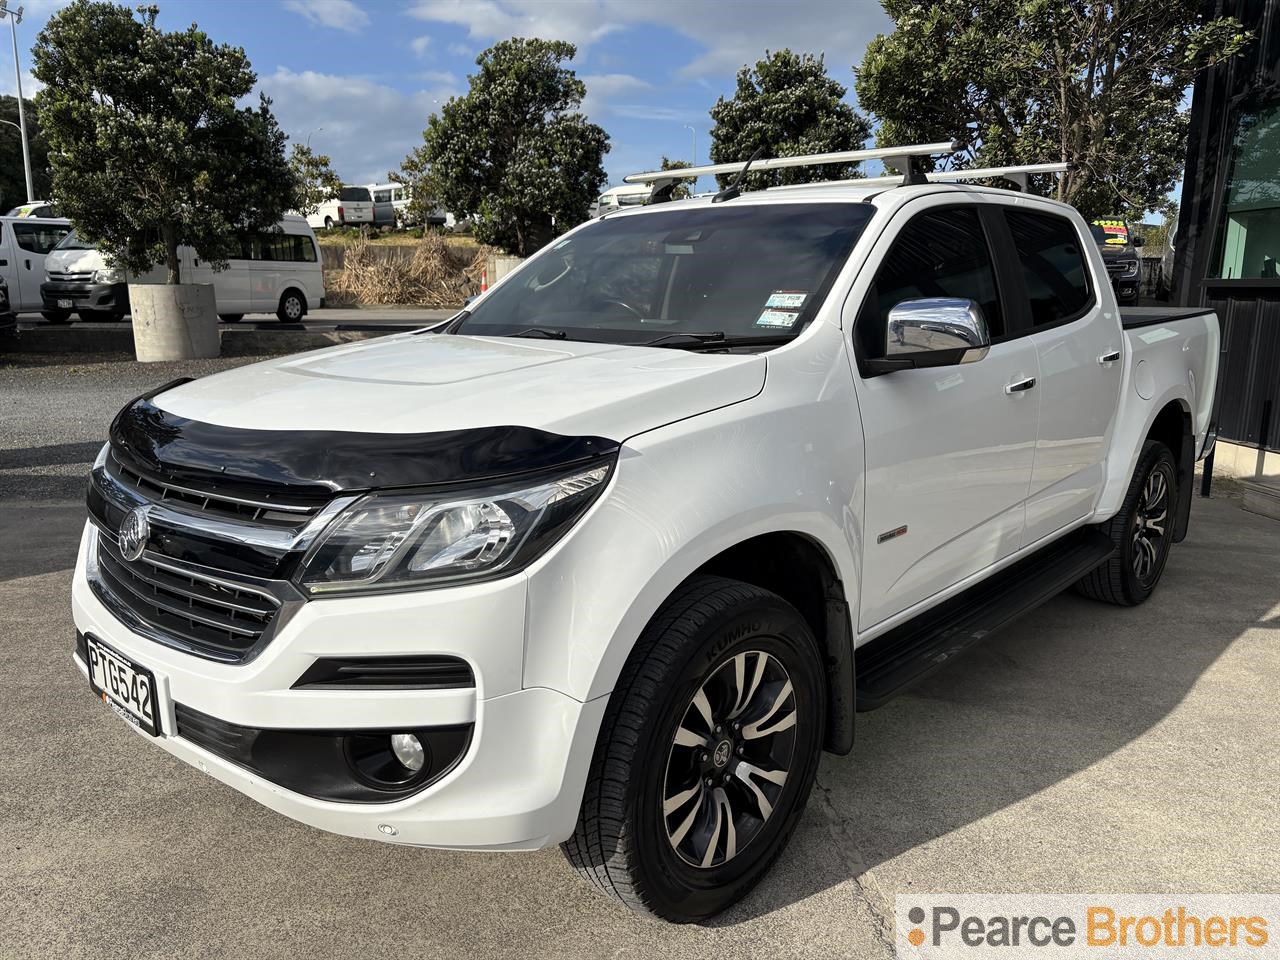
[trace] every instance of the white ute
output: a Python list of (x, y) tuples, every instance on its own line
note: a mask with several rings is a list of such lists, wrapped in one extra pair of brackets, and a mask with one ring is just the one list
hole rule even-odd
[[(101, 698), (155, 744), (284, 815), (339, 834), (431, 847), (520, 851), (558, 844), (585, 878), (634, 909), (679, 922), (711, 916), (758, 882), (797, 824), (822, 751), (850, 752), (856, 711), (877, 706), (970, 645), (1067, 587), (1120, 606), (1146, 601), (1188, 524), (1194, 461), (1209, 448), (1220, 329), (1210, 311), (1119, 311), (1088, 225), (1073, 208), (1023, 192), (965, 185), (961, 178), (1035, 175), (1061, 166), (922, 174), (925, 159), (956, 147), (934, 145), (759, 162), (767, 167), (882, 157), (899, 160), (906, 175), (659, 203), (612, 213), (561, 236), (450, 321), (436, 328), (274, 360), (159, 388), (119, 412), (93, 471), (73, 593), (78, 666)], [(666, 173), (634, 175), (661, 199)], [(679, 174), (741, 171), (740, 163)]]

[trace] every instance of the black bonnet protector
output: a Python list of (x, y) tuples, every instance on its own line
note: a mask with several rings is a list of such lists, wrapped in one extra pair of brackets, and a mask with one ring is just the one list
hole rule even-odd
[(564, 468), (616, 454), (619, 443), (599, 437), (566, 436), (524, 426), (499, 426), (410, 434), (314, 430), (294, 431), (235, 428), (186, 419), (160, 409), (151, 398), (177, 385), (170, 384), (131, 403), (117, 415), (110, 430), (114, 453), (146, 472), (175, 483), (240, 495), (260, 494), (301, 503), (322, 503), (338, 492), (386, 488), (479, 482)]

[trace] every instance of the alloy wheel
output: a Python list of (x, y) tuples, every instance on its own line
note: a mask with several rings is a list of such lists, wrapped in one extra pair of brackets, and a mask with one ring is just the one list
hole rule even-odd
[(774, 811), (787, 780), (794, 753), (798, 718), (795, 688), (782, 662), (765, 651), (753, 650), (735, 654), (710, 673), (687, 706), (670, 747), (664, 782), (662, 815), (668, 840), (679, 857), (693, 867), (714, 868), (731, 861), (758, 835)]
[(1169, 511), (1169, 484), (1163, 470), (1154, 468), (1147, 478), (1135, 511), (1132, 534), (1132, 561), (1134, 573), (1140, 581), (1146, 582), (1157, 572), (1159, 560), (1165, 544)]

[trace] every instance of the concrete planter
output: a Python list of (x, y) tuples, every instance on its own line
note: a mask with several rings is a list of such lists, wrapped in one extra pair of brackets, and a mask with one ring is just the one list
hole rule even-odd
[(129, 291), (136, 358), (143, 362), (166, 361), (217, 357), (220, 353), (220, 342), (213, 284), (129, 284)]

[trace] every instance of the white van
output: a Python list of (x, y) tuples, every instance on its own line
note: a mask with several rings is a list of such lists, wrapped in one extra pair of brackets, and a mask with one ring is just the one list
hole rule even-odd
[(364, 186), (344, 186), (337, 198), (333, 198), (322, 203), (315, 212), (306, 217), (307, 223), (314, 228), (323, 227), (327, 229), (347, 225), (374, 224), (374, 207), (369, 188)]
[(70, 220), (59, 218), (7, 217), (0, 218), (0, 274), (7, 283), (12, 310), (17, 314), (42, 310), (41, 285), (45, 277), (45, 258), (71, 230)]
[[(394, 212), (394, 220), (401, 224), (410, 225), (408, 213), (413, 194), (412, 186), (401, 183), (368, 184), (375, 207), (375, 220), (381, 225), (386, 218), (383, 210), (388, 204)], [(437, 207), (428, 213), (426, 220), (426, 226), (441, 226), (452, 230), (456, 223), (455, 216)]]
[(623, 207), (640, 206), (646, 204), (652, 189), (646, 184), (616, 186), (601, 194), (593, 206), (591, 212), (591, 217), (598, 217)]
[[(297, 322), (313, 307), (323, 307), (325, 294), (320, 253), (312, 230), (303, 217), (288, 214), (277, 226), (277, 231), (243, 236), (241, 256), (230, 260), (227, 269), (216, 272), (189, 247), (180, 248), (182, 282), (213, 284), (219, 318), (227, 322), (239, 322), (246, 313), (275, 313), (281, 321)], [(81, 320), (121, 320), (128, 311), (128, 281), (123, 271), (109, 267), (98, 249), (71, 231), (44, 261), (48, 279), (40, 287), (44, 317), (53, 323), (68, 323), (74, 311)], [(165, 283), (165, 268), (158, 266), (131, 281), (137, 283)]]

